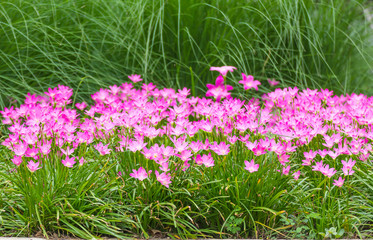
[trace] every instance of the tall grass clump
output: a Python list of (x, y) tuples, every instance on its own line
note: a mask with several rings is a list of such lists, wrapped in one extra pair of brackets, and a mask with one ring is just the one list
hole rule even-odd
[(1, 106), (6, 106), (15, 99), (19, 101), (26, 92), (43, 92), (57, 84), (67, 84), (79, 93), (78, 98), (84, 99), (101, 87), (122, 82), (132, 73), (141, 74), (146, 82), (153, 81), (162, 86), (192, 88), (194, 94), (198, 95), (205, 91), (205, 84), (213, 79), (212, 75), (206, 71), (211, 65), (234, 65), (252, 74), (259, 80), (274, 78), (286, 86), (296, 85), (301, 88), (330, 88), (338, 93), (355, 92), (371, 93), (372, 58), (371, 29), (363, 13), (369, 2), (362, 0), (353, 1), (337, 0), (268, 1), (220, 0), (209, 3), (198, 0), (183, 1), (179, 0), (136, 0), (125, 1), (113, 0), (41, 1), (5, 0), (0, 2), (0, 70)]

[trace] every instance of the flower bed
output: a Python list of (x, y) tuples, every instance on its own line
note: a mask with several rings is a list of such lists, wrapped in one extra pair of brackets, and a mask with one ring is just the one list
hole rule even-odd
[[(257, 99), (253, 98), (248, 101), (230, 97), (231, 86), (226, 84), (227, 73), (235, 67), (211, 68), (220, 72), (215, 85), (209, 84), (206, 96), (211, 96), (215, 99), (191, 97), (189, 89), (159, 89), (152, 83), (141, 85), (141, 78), (138, 74), (129, 76), (134, 83), (125, 82), (121, 85), (103, 89), (92, 95), (94, 104), (76, 103), (75, 108), (71, 106), (73, 91), (68, 87), (60, 85), (41, 96), (28, 94), (21, 107), (10, 107), (1, 112), (10, 133), (1, 144), (7, 148), (4, 160), (9, 171), (2, 176), (11, 181), (24, 202), (25, 209), (13, 210), (25, 217), (30, 234), (38, 228), (46, 235), (51, 229), (71, 232), (66, 228), (88, 229), (90, 225), (80, 226), (72, 216), (60, 224), (56, 212), (47, 213), (50, 206), (62, 204), (62, 209), (70, 207), (63, 201), (76, 194), (81, 198), (88, 198), (100, 187), (97, 183), (102, 181), (106, 195), (96, 197), (111, 204), (129, 205), (131, 209), (122, 209), (120, 213), (126, 213), (126, 219), (118, 218), (117, 222), (107, 220), (112, 232), (104, 232), (95, 228), (72, 232), (78, 236), (89, 238), (90, 234), (118, 236), (125, 232), (147, 236), (156, 226), (162, 231), (190, 237), (203, 236), (258, 236), (260, 228), (270, 231), (280, 237), (294, 236), (329, 237), (338, 237), (349, 231), (356, 234), (373, 223), (356, 215), (357, 209), (361, 209), (363, 203), (372, 204), (372, 195), (363, 196), (370, 178), (365, 176), (373, 171), (369, 156), (372, 150), (373, 98), (357, 94), (334, 96), (332, 91), (291, 88), (277, 89)], [(257, 88), (260, 82), (242, 73), (244, 89)], [(146, 219), (140, 213), (148, 208), (158, 213)], [(355, 197), (360, 199), (358, 205), (350, 200)], [(47, 206), (40, 214), (41, 202)], [(273, 86), (279, 83), (269, 79), (269, 84)], [(287, 232), (277, 227), (286, 226)]]

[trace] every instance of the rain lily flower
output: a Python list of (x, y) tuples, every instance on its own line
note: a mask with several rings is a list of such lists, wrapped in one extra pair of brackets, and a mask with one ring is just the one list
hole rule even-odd
[(44, 142), (42, 146), (40, 141), (38, 144), (38, 148), (39, 148), (41, 153), (45, 155), (48, 155), (50, 152), (51, 146), (51, 142), (53, 141), (46, 141), (48, 142)]
[(296, 171), (298, 172), (295, 172), (292, 174), (295, 180), (298, 180), (300, 176), (301, 172), (300, 171)]
[(127, 77), (129, 78), (129, 79), (135, 83), (138, 82), (142, 81), (144, 79), (141, 79), (141, 75), (137, 75), (133, 74)]
[(97, 143), (99, 144), (94, 145), (94, 147), (100, 154), (101, 155), (106, 155), (110, 153), (111, 151), (111, 149), (108, 149), (108, 145), (110, 144), (105, 145), (104, 146), (102, 142)]
[(345, 179), (344, 179), (341, 177), (340, 176), (338, 180), (334, 180), (334, 181), (333, 185), (340, 187), (342, 187), (344, 183)]
[(22, 163), (22, 157), (16, 155), (12, 158), (14, 159), (11, 159), (14, 164), (18, 166)]
[(159, 182), (166, 187), (169, 188), (169, 184), (171, 184), (171, 176), (168, 172), (168, 174), (164, 172), (160, 174), (159, 175), (158, 171), (155, 171), (156, 177)]
[(75, 104), (76, 108), (77, 108), (82, 111), (83, 110), (87, 107), (87, 104), (84, 102), (80, 103), (77, 103)]
[(218, 144), (219, 143), (215, 142), (210, 146), (210, 149), (214, 151), (216, 154), (221, 155), (228, 155), (228, 154), (230, 151), (230, 145), (225, 143), (226, 142), (222, 142)]
[(337, 172), (334, 168), (329, 168), (329, 165), (327, 164), (321, 168), (320, 171), (321, 173), (330, 178)]
[(290, 171), (291, 166), (290, 165), (286, 167), (283, 167), (282, 170), (282, 174), (284, 175), (288, 175)]
[(356, 163), (356, 161), (354, 161), (351, 159), (350, 158), (347, 162), (343, 160), (341, 161), (343, 165), (342, 172), (343, 170), (344, 175), (353, 175), (353, 174), (355, 171), (354, 172), (353, 168)]
[[(350, 94), (337, 96), (327, 89), (320, 90), (289, 88), (277, 89), (258, 98), (244, 100), (230, 97), (230, 91), (234, 87), (224, 84), (226, 74), (235, 70), (233, 66), (211, 67), (211, 70), (221, 73), (214, 84), (207, 84), (206, 96), (217, 99), (191, 97), (189, 89), (158, 88), (153, 82), (139, 86), (128, 82), (118, 86), (114, 85), (106, 89), (101, 89), (91, 96), (94, 103), (89, 106), (83, 102), (70, 107), (73, 93), (71, 88), (63, 86), (48, 89), (44, 97), (28, 93), (21, 107), (11, 107), (1, 111), (3, 124), (8, 125), (9, 134), (3, 138), (2, 145), (10, 151), (9, 156), (15, 156), (10, 160), (17, 166), (21, 165), (23, 159), (28, 158), (27, 168), (33, 172), (39, 169), (42, 162), (54, 161), (50, 156), (51, 150), (56, 150), (57, 157), (63, 156), (62, 164), (71, 169), (77, 161), (81, 167), (86, 157), (94, 155), (100, 161), (108, 158), (97, 156), (96, 149), (101, 156), (109, 154), (113, 151), (126, 152), (131, 155), (136, 155), (136, 161), (143, 157), (163, 173), (156, 172), (157, 180), (167, 188), (171, 183), (171, 172), (177, 176), (184, 171), (205, 171), (199, 166), (214, 167), (216, 161), (227, 160), (224, 155), (251, 154), (267, 159), (269, 154), (278, 158), (277, 168), (282, 165), (277, 171), (290, 176), (290, 169), (302, 165), (307, 178), (303, 180), (319, 178), (320, 174), (309, 171), (319, 171), (329, 179), (336, 174), (336, 169), (324, 164), (319, 158), (330, 164), (340, 167), (339, 159), (344, 155), (350, 155), (351, 159), (341, 161), (343, 174), (351, 176), (362, 162), (354, 159), (368, 161), (372, 148), (373, 133), (370, 128), (373, 124), (373, 98), (364, 95)], [(254, 80), (253, 76), (242, 74), (243, 79), (239, 82), (247, 90), (253, 88), (257, 90), (261, 82)], [(129, 175), (142, 181), (151, 174), (141, 167)], [(252, 173), (258, 171), (259, 165), (252, 161), (245, 161), (244, 169)], [(130, 81), (137, 82), (142, 80), (140, 75), (130, 75)], [(339, 187), (344, 184), (343, 175), (333, 183)], [(300, 171), (292, 171), (293, 179), (299, 179)], [(270, 86), (279, 85), (276, 80), (267, 80)], [(75, 149), (79, 150), (79, 156), (72, 157)], [(135, 161), (131, 157), (127, 161)]]
[(82, 166), (86, 161), (82, 156), (79, 161), (79, 165)]
[(267, 79), (268, 82), (270, 86), (275, 86), (279, 84), (279, 82), (274, 79), (270, 80), (272, 79)]
[(145, 169), (141, 167), (136, 171), (135, 169), (131, 170), (134, 172), (129, 174), (130, 176), (139, 180), (142, 181), (148, 177), (148, 173), (150, 175), (151, 171), (152, 172), (151, 170), (147, 173)]
[(303, 153), (305, 158), (308, 160), (312, 160), (313, 159), (317, 156), (317, 152), (315, 150), (315, 152), (311, 150), (309, 152), (305, 152)]
[(306, 159), (302, 160), (302, 165), (305, 166), (310, 166), (311, 165), (313, 160), (311, 159)]
[(213, 167), (214, 165), (214, 160), (211, 155), (211, 151), (208, 155), (202, 155), (201, 159), (202, 163), (203, 164), (207, 167)]
[(316, 162), (316, 165), (312, 166), (312, 171), (321, 171), (322, 168), (323, 170), (323, 161), (319, 161), (321, 162)]
[(226, 76), (228, 72), (228, 71), (232, 72), (237, 69), (235, 68), (237, 67), (229, 66), (224, 66), (220, 67), (212, 67), (211, 66), (210, 71), (218, 71), (222, 76)]
[(28, 169), (32, 172), (36, 172), (35, 171), (41, 168), (40, 166), (39, 168), (39, 162), (36, 162), (36, 163), (31, 160), (30, 160), (27, 165)]
[(216, 80), (215, 85), (211, 84), (207, 84), (208, 92), (207, 90), (206, 95), (207, 97), (212, 96), (218, 101), (220, 101), (220, 99), (230, 97), (230, 93), (227, 91), (231, 91), (233, 88), (232, 86), (228, 85), (224, 85), (224, 78), (221, 76), (219, 76)]
[(65, 160), (62, 160), (62, 164), (67, 167), (70, 168), (72, 168), (75, 163), (75, 157), (68, 158), (70, 157), (67, 155)]
[(69, 145), (66, 150), (62, 149), (63, 148), (60, 149), (62, 153), (66, 155), (67, 156), (69, 156), (76, 150), (73, 148), (70, 149)]
[(259, 167), (259, 164), (255, 164), (254, 160), (252, 159), (250, 162), (246, 161), (244, 161), (246, 168), (245, 166), (245, 170), (247, 170), (251, 173), (258, 171)]
[(23, 156), (26, 152), (28, 148), (28, 145), (26, 143), (22, 142), (19, 144), (14, 146), (14, 153), (18, 156)]
[(243, 84), (244, 88), (244, 90), (249, 90), (247, 89), (254, 88), (257, 92), (258, 90), (258, 85), (260, 85), (262, 84), (258, 81), (253, 79), (255, 78), (251, 75), (247, 75), (243, 73), (242, 74), (243, 80), (239, 80), (241, 81), (237, 82)]

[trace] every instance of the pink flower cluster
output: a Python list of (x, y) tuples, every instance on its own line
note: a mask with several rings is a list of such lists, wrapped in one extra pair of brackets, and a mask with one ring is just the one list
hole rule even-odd
[[(339, 176), (339, 180), (334, 180), (334, 185), (341, 187), (345, 181), (340, 174), (353, 176), (357, 161), (367, 161), (372, 151), (373, 130), (373, 98), (356, 94), (336, 96), (327, 89), (315, 90), (307, 89), (300, 91), (297, 87), (278, 89), (263, 95), (261, 99), (252, 98), (248, 101), (230, 97), (231, 86), (224, 84), (224, 76), (236, 68), (230, 66), (223, 68), (211, 68), (221, 73), (214, 85), (210, 84), (206, 95), (214, 97), (217, 101), (207, 98), (190, 97), (190, 90), (185, 88), (177, 91), (170, 88), (159, 89), (151, 82), (136, 89), (132, 83), (126, 82), (119, 86), (114, 85), (107, 89), (101, 89), (91, 96), (95, 103), (89, 107), (86, 103), (76, 103), (76, 109), (69, 107), (73, 89), (60, 85), (54, 89), (50, 89), (42, 96), (28, 94), (22, 106), (6, 108), (2, 111), (3, 123), (9, 125), (10, 135), (1, 143), (13, 152), (12, 162), (19, 167), (25, 160), (31, 173), (43, 168), (44, 161), (51, 161), (51, 153), (66, 167), (73, 168), (78, 160), (81, 167), (86, 161), (87, 153), (96, 154), (97, 158), (108, 158), (112, 155), (127, 151), (141, 155), (148, 161), (154, 161), (159, 168), (151, 170), (140, 167), (129, 175), (141, 181), (150, 178), (152, 171), (161, 184), (168, 187), (178, 171), (187, 171), (196, 168), (217, 168), (227, 158), (236, 157), (235, 162), (241, 162), (242, 168), (251, 173), (256, 172), (270, 154), (278, 160), (278, 170), (283, 175), (292, 175), (297, 181), (300, 176), (319, 172), (329, 178)], [(243, 75), (242, 83), (245, 89), (256, 88), (261, 84), (251, 76)], [(234, 152), (238, 145), (252, 157), (250, 162), (242, 159)], [(141, 81), (141, 75), (132, 75), (128, 77), (134, 82)], [(279, 83), (270, 79), (271, 87)]]

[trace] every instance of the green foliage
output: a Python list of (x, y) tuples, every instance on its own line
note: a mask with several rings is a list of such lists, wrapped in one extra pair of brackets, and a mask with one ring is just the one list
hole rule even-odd
[[(0, 82), (1, 95), (0, 106), (7, 106), (12, 99), (21, 100), (26, 92), (42, 92), (59, 84), (64, 84), (73, 88), (80, 98), (86, 99), (101, 87), (121, 83), (128, 80), (127, 76), (134, 73), (141, 74), (146, 82), (153, 82), (165, 87), (192, 88), (196, 95), (203, 95), (206, 89), (205, 84), (213, 82), (216, 75), (208, 72), (209, 66), (233, 65), (264, 82), (260, 92), (267, 92), (269, 87), (265, 81), (269, 78), (274, 78), (280, 81), (283, 86), (297, 86), (301, 88), (332, 88), (336, 93), (355, 92), (372, 93), (371, 78), (373, 57), (371, 40), (372, 30), (363, 13), (369, 2), (364, 0), (346, 1), (342, 0), (256, 1), (234, 1), (222, 0), (209, 2), (198, 0), (173, 0), (169, 1), (137, 0), (124, 1), (116, 0), (39, 1), (7, 0), (0, 3)], [(229, 84), (238, 86), (237, 81), (241, 78), (240, 73), (234, 73), (235, 81)], [(236, 87), (236, 95), (243, 95), (242, 87)]]

